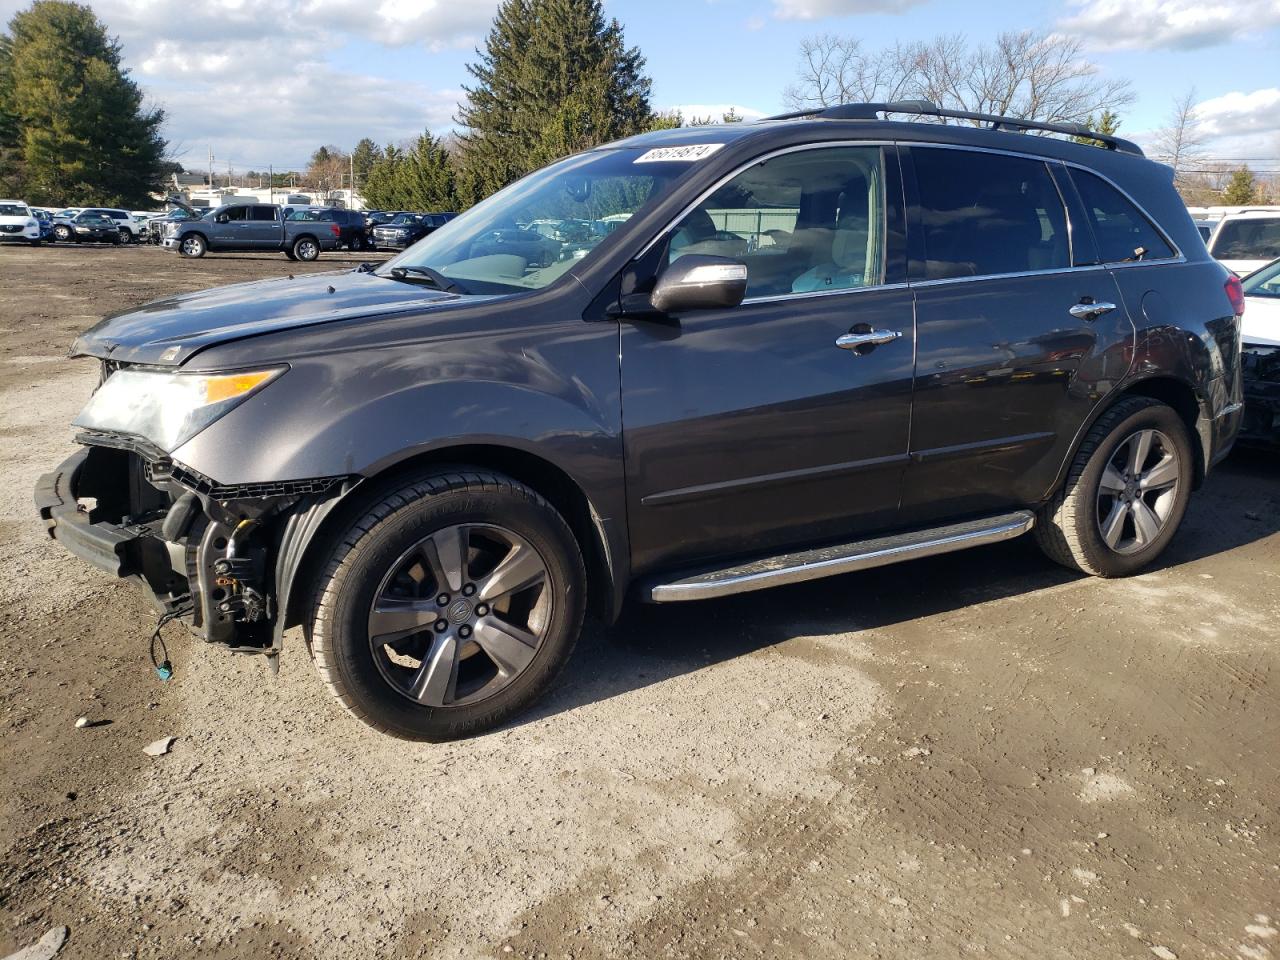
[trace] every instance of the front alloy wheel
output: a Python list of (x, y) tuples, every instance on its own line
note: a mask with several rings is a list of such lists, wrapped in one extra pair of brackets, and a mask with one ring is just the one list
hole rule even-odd
[(369, 640), (377, 667), (393, 689), (415, 702), (435, 707), (474, 703), (502, 690), (528, 668), (545, 637), (550, 607), (546, 564), (535, 548), (512, 530), (492, 525), (450, 525), (424, 538), (398, 558), (383, 580), (371, 606), (368, 623)]
[(488, 730), (522, 710), (547, 691), (568, 658), (580, 631), (585, 603), (585, 573), (579, 546), (561, 515), (531, 488), (501, 474), (468, 470), (429, 474), (388, 491), (339, 537), (318, 582), (310, 624), (311, 647), (323, 681), (354, 716), (377, 729), (408, 739), (447, 740)]
[(179, 249), (182, 256), (190, 258), (198, 258), (203, 257), (206, 251), (206, 245), (202, 237), (198, 235), (191, 235), (183, 238), (180, 243)]

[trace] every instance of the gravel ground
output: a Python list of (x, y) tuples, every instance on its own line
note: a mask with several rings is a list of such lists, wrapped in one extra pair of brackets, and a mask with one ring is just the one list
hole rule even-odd
[[(325, 695), (298, 638), (289, 636), (280, 673), (186, 639), (170, 643), (178, 674), (166, 685), (150, 674), (145, 641), (154, 621), (132, 589), (95, 573), (48, 542), (30, 504), (33, 483), (71, 448), (68, 423), (89, 392), (96, 370), (61, 358), (74, 334), (104, 313), (171, 293), (250, 278), (355, 265), (331, 256), (306, 267), (277, 256), (216, 256), (190, 263), (151, 248), (0, 249), (0, 436), (0, 560), (11, 573), (0, 581), (0, 956), (32, 943), (54, 925), (71, 929), (60, 957), (735, 957), (1280, 958), (1280, 462), (1239, 452), (1208, 480), (1163, 562), (1145, 575), (1111, 583), (1074, 576), (1042, 559), (1029, 540), (701, 605), (630, 606), (615, 629), (591, 628), (555, 696), (517, 724), (465, 743), (420, 746), (382, 738), (345, 717)], [(141, 748), (162, 736), (177, 737), (168, 755), (152, 758)], [(103, 723), (77, 730), (79, 715)]]

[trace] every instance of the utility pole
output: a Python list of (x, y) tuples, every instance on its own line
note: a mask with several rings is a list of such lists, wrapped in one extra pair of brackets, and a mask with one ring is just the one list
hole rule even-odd
[(269, 203), (274, 204), (274, 178), (273, 165), (269, 165)]
[(213, 175), (213, 162), (214, 158), (211, 145), (209, 145), (208, 154), (208, 185), (211, 192), (214, 186)]
[(355, 182), (354, 173), (354, 155), (352, 152), (349, 156), (350, 186), (350, 190), (348, 208), (353, 210), (354, 206)]

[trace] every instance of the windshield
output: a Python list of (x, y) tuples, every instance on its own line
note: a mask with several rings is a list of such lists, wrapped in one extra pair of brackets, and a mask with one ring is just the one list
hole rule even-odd
[(28, 209), (25, 205), (8, 203), (0, 203), (0, 216), (17, 217), (28, 217), (31, 215)]
[(541, 288), (553, 282), (593, 251), (610, 231), (667, 190), (673, 181), (692, 167), (690, 162), (664, 160), (649, 162), (639, 150), (626, 148), (577, 154), (534, 173), (451, 220), (376, 271), (380, 275), (389, 275), (393, 267), (428, 267), (451, 279), (465, 293), (499, 294)]
[(418, 223), (420, 219), (418, 216), (411, 214), (399, 214), (389, 222), (393, 225), (410, 225)]
[(1244, 278), (1242, 285), (1245, 295), (1250, 296), (1276, 298), (1280, 299), (1280, 259)]

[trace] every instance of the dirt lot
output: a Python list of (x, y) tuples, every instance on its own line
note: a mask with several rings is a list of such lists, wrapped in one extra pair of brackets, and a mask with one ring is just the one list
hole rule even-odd
[[(31, 943), (55, 924), (71, 928), (61, 957), (731, 957), (1280, 958), (1280, 462), (1238, 454), (1209, 480), (1162, 565), (1131, 581), (1101, 582), (1071, 575), (1043, 560), (1028, 541), (702, 605), (629, 608), (618, 628), (590, 631), (557, 694), (531, 717), (487, 737), (446, 746), (412, 745), (373, 735), (329, 702), (295, 637), (274, 680), (262, 663), (183, 640), (171, 644), (178, 675), (163, 685), (147, 661), (148, 609), (131, 590), (88, 569), (48, 542), (29, 502), (34, 480), (71, 448), (68, 425), (97, 375), (91, 364), (61, 360), (73, 334), (107, 312), (177, 291), (301, 270), (353, 266), (330, 257), (308, 268), (275, 256), (215, 257), (189, 263), (154, 249), (0, 249), (0, 425), (5, 451), (0, 471), (0, 718), (4, 731), (0, 767), (0, 955)], [(177, 738), (169, 755), (152, 759), (141, 748), (166, 734)], [(110, 723), (76, 730), (79, 715)]]

